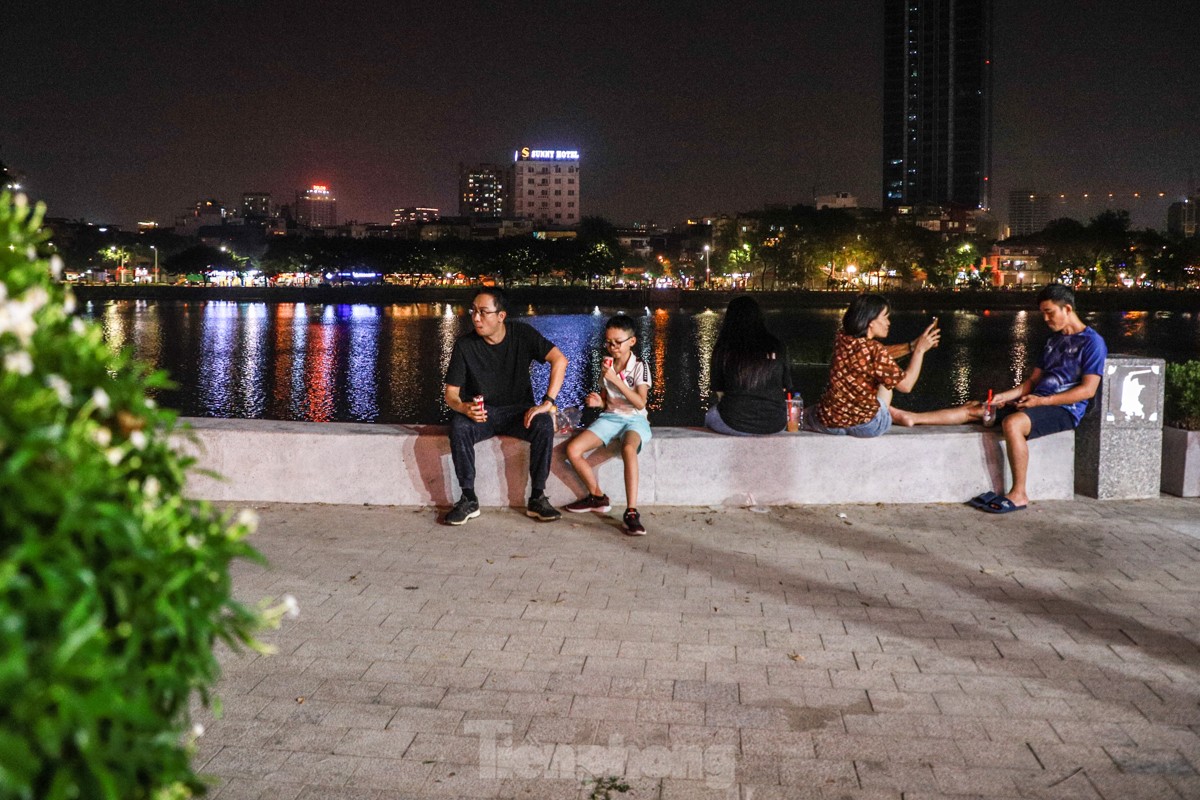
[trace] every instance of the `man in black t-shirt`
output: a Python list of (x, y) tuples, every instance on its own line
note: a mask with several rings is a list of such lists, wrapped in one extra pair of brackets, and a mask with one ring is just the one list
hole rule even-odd
[[(521, 438), (531, 443), (530, 463), (531, 491), (526, 514), (541, 521), (554, 521), (561, 516), (544, 494), (549, 473), (554, 433), (553, 414), (569, 361), (562, 352), (532, 327), (520, 323), (506, 324), (506, 299), (499, 289), (487, 288), (478, 291), (469, 310), (475, 330), (456, 341), (446, 373), (444, 400), (453, 413), (450, 428), (451, 455), (463, 496), (444, 518), (449, 525), (460, 525), (480, 514), (475, 490), (474, 444), (498, 434)], [(539, 403), (534, 405), (528, 367), (533, 360), (551, 364), (548, 390)], [(473, 397), (484, 396), (484, 409), (476, 408)]]

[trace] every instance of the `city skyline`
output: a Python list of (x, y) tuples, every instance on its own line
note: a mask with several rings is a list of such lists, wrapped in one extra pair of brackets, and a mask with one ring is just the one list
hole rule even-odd
[[(810, 202), (814, 194), (848, 191), (864, 205), (877, 205), (882, 183), (883, 5), (879, 0), (803, 4), (699, 5), (687, 14), (660, 14), (626, 3), (584, 3), (549, 14), (507, 2), (478, 10), (452, 5), (425, 19), (367, 4), (342, 4), (335, 16), (310, 3), (194, 4), (187, 15), (147, 3), (120, 4), (103, 10), (38, 8), (0, 10), (6, 76), (0, 120), (0, 159), (26, 174), (31, 193), (48, 201), (51, 215), (122, 224), (150, 218), (166, 223), (201, 197), (218, 197), (231, 206), (247, 191), (268, 191), (281, 199), (316, 183), (337, 192), (339, 219), (387, 223), (398, 206), (457, 208), (459, 163), (508, 163), (515, 146), (577, 149), (588, 165), (587, 213), (624, 223), (653, 220), (667, 225), (689, 216)], [(1200, 165), (1200, 111), (1190, 91), (1200, 73), (1190, 48), (1200, 23), (1193, 4), (1171, 0), (1134, 10), (1117, 2), (1014, 2), (997, 3), (995, 26), (995, 115), (993, 213), (1004, 223), (1008, 192), (1027, 186), (1067, 198), (1062, 215), (1085, 217), (1110, 208), (1128, 208), (1138, 226), (1164, 227), (1167, 206), (1184, 193), (1188, 168)]]

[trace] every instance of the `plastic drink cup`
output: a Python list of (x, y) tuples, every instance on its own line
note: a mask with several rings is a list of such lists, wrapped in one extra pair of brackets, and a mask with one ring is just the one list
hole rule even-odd
[(787, 406), (787, 417), (786, 430), (789, 432), (798, 432), (800, 428), (800, 421), (803, 410), (802, 398), (797, 396), (793, 397), (789, 397), (786, 402)]
[(605, 371), (609, 370), (612, 366), (614, 362), (612, 357), (607, 356), (603, 358), (603, 368)]
[(982, 423), (985, 427), (991, 427), (996, 422), (996, 410), (992, 402), (993, 398), (993, 391), (989, 389), (988, 396), (984, 408)]
[(473, 402), (476, 408), (479, 413), (484, 413), (485, 407), (484, 402), (485, 398), (481, 395), (477, 395), (473, 398)]

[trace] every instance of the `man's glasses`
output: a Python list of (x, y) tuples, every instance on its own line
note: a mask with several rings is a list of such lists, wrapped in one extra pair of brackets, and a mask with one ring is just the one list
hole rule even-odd
[(629, 337), (619, 340), (615, 340), (605, 339), (604, 342), (605, 345), (611, 347), (617, 347), (629, 341), (635, 337)]
[(468, 315), (475, 317), (482, 317), (486, 315), (500, 313), (495, 309), (481, 309), (473, 307), (468, 309)]

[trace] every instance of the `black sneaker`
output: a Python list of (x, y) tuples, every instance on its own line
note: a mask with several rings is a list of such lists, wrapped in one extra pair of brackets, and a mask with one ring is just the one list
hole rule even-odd
[(638, 512), (635, 508), (628, 508), (623, 516), (623, 524), (625, 532), (629, 535), (636, 536), (642, 536), (646, 534), (646, 530), (640, 520), (640, 516)]
[(465, 496), (460, 499), (446, 515), (444, 520), (446, 524), (455, 526), (465, 524), (467, 521), (480, 515), (480, 508), (477, 501), (468, 499)]
[(531, 497), (527, 504), (526, 515), (544, 522), (557, 520), (561, 518), (561, 513), (550, 504), (548, 498), (544, 495), (537, 497)]
[(565, 506), (566, 511), (577, 513), (593, 512), (604, 513), (611, 511), (611, 505), (610, 500), (606, 494), (597, 495), (589, 494)]

